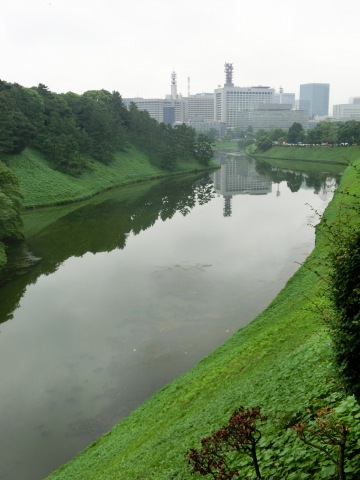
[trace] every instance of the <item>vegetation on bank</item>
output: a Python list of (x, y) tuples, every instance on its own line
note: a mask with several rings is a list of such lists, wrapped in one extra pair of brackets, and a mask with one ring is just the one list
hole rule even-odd
[(285, 146), (301, 145), (310, 147), (317, 146), (341, 146), (358, 145), (360, 142), (360, 122), (353, 120), (344, 122), (327, 119), (327, 120), (317, 123), (315, 127), (306, 131), (300, 123), (296, 122), (287, 130), (277, 128), (271, 131), (257, 130), (255, 142), (257, 152), (264, 152), (272, 147), (273, 143)]
[[(353, 168), (348, 168), (342, 180), (341, 188), (344, 193), (338, 193), (327, 209), (317, 232), (316, 246), (311, 255), (266, 310), (250, 324), (238, 331), (235, 335), (202, 361), (193, 369), (164, 388), (70, 462), (49, 476), (50, 480), (71, 479), (111, 479), (115, 478), (148, 479), (186, 479), (192, 477), (186, 461), (186, 452), (199, 446), (201, 438), (208, 436), (226, 422), (233, 411), (243, 404), (249, 408), (258, 406), (267, 418), (258, 447), (258, 460), (264, 478), (311, 479), (332, 479), (336, 475), (335, 466), (325, 455), (305, 444), (291, 429), (311, 409), (318, 410), (324, 407), (333, 407), (338, 419), (349, 428), (346, 450), (345, 472), (348, 480), (360, 478), (360, 408), (354, 396), (345, 389), (335, 362), (335, 354), (330, 332), (331, 326), (324, 321), (324, 313), (333, 307), (326, 292), (326, 280), (332, 268), (328, 261), (332, 246), (328, 238), (329, 226), (334, 225), (343, 214), (345, 204), (350, 211), (360, 192), (358, 177)], [(239, 478), (254, 478), (251, 458), (241, 457), (237, 464), (241, 474)], [(346, 220), (352, 230), (359, 232), (359, 215), (349, 215)]]
[(8, 83), (0, 80), (0, 157), (20, 153), (27, 147), (40, 151), (52, 164), (54, 168), (72, 175), (80, 175), (88, 166), (88, 161), (93, 159), (109, 166), (115, 159), (116, 154), (127, 149), (130, 145), (134, 145), (149, 156), (151, 163), (160, 168), (167, 170), (175, 170), (179, 160), (195, 160), (203, 164), (208, 164), (212, 156), (211, 142), (209, 138), (202, 134), (197, 135), (194, 129), (183, 124), (175, 126), (160, 124), (150, 117), (148, 111), (140, 111), (133, 102), (127, 110), (118, 91), (109, 92), (104, 90), (90, 91), (80, 95), (74, 93), (58, 94), (51, 92), (47, 86), (40, 84), (36, 87), (25, 88), (17, 84)]
[(280, 166), (282, 162), (290, 160), (292, 161), (313, 162), (332, 164), (346, 165), (350, 162), (358, 159), (360, 155), (360, 146), (354, 146), (341, 147), (321, 146), (306, 147), (298, 146), (285, 146), (273, 146), (268, 150), (264, 152), (252, 151), (252, 155), (259, 158), (275, 160), (279, 160), (278, 165)]
[[(51, 92), (47, 86), (40, 84), (36, 87), (27, 88), (0, 80), (0, 190), (1, 214), (0, 221), (13, 222), (18, 213), (17, 197), (10, 198), (6, 191), (4, 163), (17, 175), (25, 206), (47, 206), (87, 198), (110, 187), (185, 171), (198, 170), (209, 166), (213, 153), (210, 139), (205, 135), (196, 133), (194, 129), (183, 124), (174, 126), (156, 122), (146, 111), (141, 111), (132, 103), (126, 108), (119, 93), (102, 90), (85, 92), (82, 96), (73, 93), (59, 94)], [(3, 231), (3, 226), (0, 222), (0, 269), (6, 261), (4, 244), (13, 242), (15, 237)], [(21, 237), (20, 224), (17, 220), (17, 237)]]
[(0, 268), (6, 264), (6, 244), (12, 242), (17, 242), (23, 239), (21, 229), (22, 224), (20, 215), (21, 211), (21, 205), (22, 195), (21, 195), (17, 178), (11, 170), (9, 169), (0, 161)]
[(177, 170), (173, 172), (168, 172), (153, 165), (149, 160), (148, 156), (135, 147), (131, 147), (124, 151), (116, 154), (113, 162), (108, 166), (94, 160), (88, 160), (88, 168), (81, 176), (75, 177), (53, 169), (46, 158), (38, 152), (27, 148), (20, 154), (9, 157), (6, 163), (18, 179), (23, 198), (23, 207), (40, 207), (56, 205), (77, 201), (91, 197), (100, 192), (116, 186), (120, 186), (147, 180), (190, 171), (196, 171), (206, 167), (195, 161), (179, 161)]

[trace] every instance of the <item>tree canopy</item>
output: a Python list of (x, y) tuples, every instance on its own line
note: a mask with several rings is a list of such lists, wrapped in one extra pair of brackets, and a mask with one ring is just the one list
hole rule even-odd
[(53, 164), (55, 168), (73, 175), (79, 175), (86, 166), (87, 159), (92, 158), (108, 165), (113, 161), (115, 153), (124, 150), (131, 142), (147, 154), (153, 163), (162, 168), (170, 170), (175, 169), (179, 160), (197, 160), (207, 165), (212, 155), (211, 140), (205, 135), (197, 135), (194, 129), (184, 124), (175, 126), (160, 124), (149, 116), (149, 112), (139, 110), (133, 102), (127, 110), (119, 92), (115, 91), (98, 90), (88, 91), (81, 95), (70, 92), (63, 94), (52, 93), (47, 86), (40, 83), (37, 87), (25, 88), (17, 84), (8, 83), (0, 80), (0, 156), (19, 153), (26, 147), (34, 148), (42, 152)]

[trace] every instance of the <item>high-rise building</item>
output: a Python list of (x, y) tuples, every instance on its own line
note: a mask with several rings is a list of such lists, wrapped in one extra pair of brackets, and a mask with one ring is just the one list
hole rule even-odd
[(232, 64), (225, 63), (225, 70), (226, 80), (223, 87), (215, 89), (215, 120), (221, 122), (225, 123), (227, 127), (233, 128), (238, 126), (239, 112), (253, 108), (262, 103), (269, 103), (273, 102), (274, 90), (266, 86), (240, 87), (234, 86), (232, 79)]
[(299, 110), (305, 110), (308, 112), (310, 117), (321, 116), (327, 116), (329, 112), (329, 95), (330, 85), (327, 83), (311, 83), (307, 84), (300, 84), (300, 91)]

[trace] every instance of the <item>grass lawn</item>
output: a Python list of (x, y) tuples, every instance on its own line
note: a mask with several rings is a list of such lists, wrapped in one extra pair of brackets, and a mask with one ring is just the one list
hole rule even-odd
[(262, 153), (255, 153), (254, 156), (261, 158), (278, 159), (283, 161), (294, 160), (299, 160), (309, 162), (314, 162), (335, 163), (347, 165), (349, 161), (357, 160), (360, 156), (360, 146), (339, 147), (323, 146), (305, 147), (283, 146), (275, 146), (270, 149)]

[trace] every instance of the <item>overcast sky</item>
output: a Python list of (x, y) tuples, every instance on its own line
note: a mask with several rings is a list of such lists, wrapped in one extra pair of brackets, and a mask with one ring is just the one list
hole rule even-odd
[(191, 94), (212, 91), (224, 82), (224, 62), (234, 63), (233, 81), (236, 86), (266, 85), (277, 89), (282, 86), (286, 92), (294, 92), (298, 99), (300, 83), (330, 83), (330, 104), (348, 103), (349, 97), (360, 96), (360, 0), (304, 0), (300, 1), (278, 0), (179, 0), (1, 0), (0, 19), (0, 79), (28, 87), (44, 83), (52, 91), (60, 93), (70, 91), (78, 93), (93, 89), (117, 90), (124, 97), (162, 98), (170, 92), (170, 76), (173, 69), (177, 75), (178, 93), (188, 95), (188, 76)]

